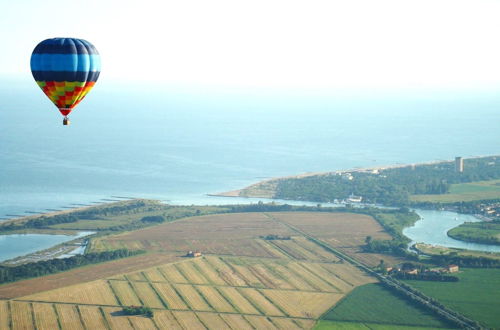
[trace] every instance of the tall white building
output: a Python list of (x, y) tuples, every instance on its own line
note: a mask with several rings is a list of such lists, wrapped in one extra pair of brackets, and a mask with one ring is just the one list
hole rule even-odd
[(459, 173), (462, 173), (464, 170), (464, 165), (463, 158), (461, 157), (455, 157), (455, 171)]

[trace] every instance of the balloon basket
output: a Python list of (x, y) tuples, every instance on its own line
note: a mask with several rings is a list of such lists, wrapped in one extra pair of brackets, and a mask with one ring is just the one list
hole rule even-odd
[(63, 125), (68, 126), (66, 125), (70, 125), (71, 122), (70, 122), (69, 118), (64, 118), (63, 121)]

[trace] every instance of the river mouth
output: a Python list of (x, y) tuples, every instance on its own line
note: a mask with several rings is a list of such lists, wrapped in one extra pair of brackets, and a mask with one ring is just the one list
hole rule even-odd
[(448, 236), (447, 233), (450, 229), (454, 228), (465, 222), (479, 222), (481, 220), (471, 215), (457, 213), (448, 211), (426, 210), (416, 209), (417, 214), (421, 217), (412, 227), (408, 227), (403, 230), (403, 234), (412, 240), (410, 246), (416, 243), (422, 243), (446, 247), (477, 251), (492, 252), (500, 253), (500, 246), (467, 242), (454, 239)]

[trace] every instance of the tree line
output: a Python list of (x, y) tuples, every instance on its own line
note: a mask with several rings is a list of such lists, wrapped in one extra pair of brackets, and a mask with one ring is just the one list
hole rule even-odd
[(81, 266), (103, 262), (123, 258), (142, 253), (145, 251), (130, 251), (126, 249), (119, 249), (117, 250), (91, 253), (64, 258), (33, 262), (11, 267), (9, 266), (0, 266), (0, 283), (13, 282), (18, 280), (46, 275), (64, 271)]

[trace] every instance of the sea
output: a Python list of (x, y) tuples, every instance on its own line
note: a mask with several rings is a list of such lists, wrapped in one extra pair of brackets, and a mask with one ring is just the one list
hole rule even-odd
[(448, 160), (456, 156), (469, 157), (500, 154), (500, 94), (497, 90), (404, 88), (390, 90), (296, 89), (198, 85), (116, 81), (103, 78), (70, 116), (71, 126), (62, 126), (62, 117), (28, 74), (19, 78), (0, 81), (0, 219), (100, 202), (117, 197), (155, 198), (174, 204), (222, 204), (236, 201), (228, 198), (212, 197), (207, 194), (237, 189), (267, 178), (313, 172)]

